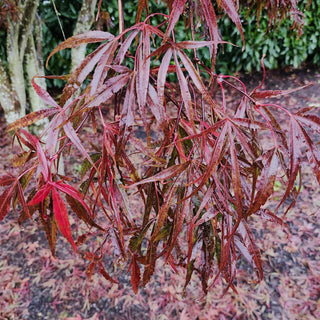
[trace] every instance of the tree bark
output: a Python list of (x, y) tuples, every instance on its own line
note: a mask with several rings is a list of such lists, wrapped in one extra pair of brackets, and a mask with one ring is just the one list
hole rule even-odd
[[(20, 14), (20, 18), (16, 21), (8, 20), (6, 52), (8, 65), (8, 72), (1, 60), (0, 62), (0, 103), (5, 113), (7, 123), (13, 122), (26, 114), (27, 104), (27, 97), (30, 104), (29, 111), (35, 111), (44, 107), (44, 104), (35, 92), (31, 84), (32, 77), (35, 75), (44, 75), (43, 59), (42, 54), (42, 38), (41, 23), (40, 19), (37, 15), (37, 11), (39, 4), (39, 0), (18, 0), (17, 4)], [(74, 34), (79, 34), (90, 30), (94, 20), (94, 11), (96, 6), (97, 0), (83, 0), (82, 6), (74, 32)], [(85, 59), (86, 45), (72, 49), (72, 71)], [(46, 84), (44, 79), (36, 79), (37, 83), (46, 90)], [(34, 124), (43, 126), (45, 123)]]
[(16, 104), (18, 100), (18, 99), (15, 95), (10, 82), (6, 68), (1, 59), (0, 60), (0, 104), (4, 112), (7, 124), (8, 123), (10, 123), (16, 120), (18, 107)]
[(13, 102), (15, 103), (17, 113), (15, 117), (15, 120), (19, 119), (21, 116), (25, 115), (26, 99), (24, 80), (23, 66), (22, 61), (20, 58), (20, 53), (18, 40), (19, 36), (19, 25), (9, 20), (8, 24), (7, 43), (7, 57), (9, 74), (10, 82), (12, 90), (15, 94), (17, 100)]
[[(94, 21), (94, 11), (96, 6), (97, 0), (83, 0), (82, 6), (80, 11), (75, 29), (73, 33), (73, 35), (75, 35), (83, 33), (90, 30), (91, 27)], [(71, 69), (72, 71), (76, 69), (80, 64), (83, 60), (85, 57), (86, 49), (86, 45), (82, 45), (80, 46), (72, 49), (71, 52), (72, 64)]]
[[(10, 101), (11, 105), (10, 107), (7, 100), (5, 107), (1, 101), (2, 108), (4, 109), (7, 123), (13, 122), (26, 114), (27, 100), (25, 84), (24, 65), (24, 60), (26, 57), (26, 65), (31, 69), (36, 58), (36, 50), (33, 51), (32, 44), (34, 47), (32, 31), (33, 28), (37, 10), (39, 4), (39, 0), (30, 0), (24, 1), (20, 0), (18, 3), (18, 8), (21, 13), (20, 18), (17, 23), (8, 19), (7, 42), (8, 75), (3, 67), (1, 70), (1, 78), (3, 78), (6, 86), (10, 85), (12, 93)], [(37, 108), (41, 108), (44, 104), (42, 102), (36, 101)], [(36, 108), (33, 105), (31, 109)], [(42, 69), (41, 75), (44, 74)], [(27, 80), (30, 84), (30, 79)], [(32, 54), (35, 56), (31, 58)], [(15, 109), (15, 115), (13, 112)]]
[[(26, 49), (24, 59), (24, 67), (26, 78), (26, 84), (28, 96), (30, 104), (30, 110), (31, 112), (39, 110), (44, 108), (45, 104), (39, 96), (34, 89), (32, 85), (32, 78), (36, 75), (44, 75), (43, 57), (42, 50), (42, 34), (41, 21), (39, 16), (36, 16), (36, 19), (34, 21), (34, 33), (29, 35)], [(45, 118), (35, 123), (34, 128), (35, 133), (44, 128), (48, 124), (48, 120), (49, 119)], [(37, 84), (46, 90), (46, 83), (44, 78), (40, 78), (36, 80)], [(39, 43), (41, 44), (39, 47)]]

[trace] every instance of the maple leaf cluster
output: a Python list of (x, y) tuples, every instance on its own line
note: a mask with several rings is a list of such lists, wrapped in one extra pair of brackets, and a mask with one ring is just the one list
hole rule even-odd
[[(7, 131), (14, 132), (14, 137), (21, 146), (21, 153), (15, 156), (13, 162), (19, 169), (18, 176), (6, 175), (0, 178), (0, 186), (4, 187), (0, 199), (0, 221), (6, 216), (11, 207), (19, 211), (19, 223), (37, 217), (45, 230), (51, 251), (54, 256), (58, 231), (68, 240), (75, 252), (88, 261), (87, 277), (97, 271), (110, 282), (118, 283), (105, 269), (106, 254), (112, 246), (115, 262), (124, 267), (127, 260), (134, 292), (150, 281), (159, 259), (168, 264), (176, 271), (180, 268), (187, 269), (185, 289), (195, 271), (200, 276), (202, 288), (205, 293), (212, 287), (219, 276), (223, 277), (230, 288), (236, 291), (237, 262), (241, 256), (249, 262), (259, 281), (264, 279), (260, 253), (250, 226), (250, 218), (256, 216), (281, 224), (285, 222), (276, 213), (289, 200), (285, 213), (294, 205), (301, 186), (301, 168), (304, 161), (308, 162), (320, 183), (320, 154), (310, 132), (320, 133), (320, 118), (310, 113), (311, 108), (304, 108), (293, 114), (280, 105), (269, 103), (264, 100), (295, 91), (263, 90), (263, 82), (250, 92), (236, 77), (214, 74), (214, 65), (219, 44), (225, 44), (221, 39), (217, 24), (217, 11), (226, 13), (238, 29), (244, 41), (241, 23), (235, 1), (217, 0), (214, 5), (208, 0), (193, 1), (175, 0), (168, 3), (170, 10), (168, 15), (153, 13), (140, 22), (143, 9), (148, 13), (147, 1), (139, 1), (137, 23), (116, 36), (104, 31), (90, 31), (70, 38), (58, 45), (48, 57), (61, 50), (89, 43), (101, 43), (71, 74), (63, 77), (67, 82), (58, 103), (36, 83), (36, 76), (31, 83), (39, 95), (50, 107), (27, 115), (8, 126)], [(187, 17), (187, 23), (194, 31), (193, 16), (202, 21), (207, 40), (196, 40), (193, 32), (190, 40), (175, 41), (175, 27), (182, 14)], [(76, 149), (83, 159), (80, 186), (72, 186), (72, 177), (64, 175), (59, 169), (63, 154), (67, 156)], [(74, 240), (69, 219), (68, 206), (88, 227), (88, 231)], [(49, 117), (50, 123), (38, 138), (23, 128), (45, 117)], [(275, 209), (271, 210), (267, 205), (278, 179), (283, 185), (283, 192)], [(100, 142), (89, 146), (78, 135), (84, 127), (91, 127)], [(211, 66), (206, 65), (196, 56), (199, 48), (208, 48), (211, 56)], [(99, 239), (93, 252), (81, 250), (81, 245), (92, 235)], [(273, 114), (275, 109), (288, 115), (289, 127), (288, 132)], [(239, 100), (231, 104), (225, 95), (227, 87), (232, 87)], [(261, 145), (261, 135), (270, 135), (270, 145)], [(153, 26), (152, 19), (156, 14), (163, 19), (162, 23)], [(115, 111), (113, 119), (105, 115), (111, 110)]]

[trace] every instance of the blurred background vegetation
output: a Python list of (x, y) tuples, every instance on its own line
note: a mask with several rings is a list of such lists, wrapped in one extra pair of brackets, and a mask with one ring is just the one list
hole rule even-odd
[[(231, 74), (238, 72), (252, 72), (261, 68), (261, 57), (265, 55), (264, 65), (269, 69), (288, 67), (298, 68), (301, 64), (306, 63), (320, 67), (320, 0), (311, 1), (303, 0), (299, 3), (300, 10), (305, 14), (305, 22), (301, 36), (297, 30), (291, 28), (292, 22), (288, 17), (276, 26), (270, 26), (267, 14), (261, 13), (258, 22), (256, 16), (244, 5), (241, 12), (241, 16), (246, 43), (245, 49), (242, 53), (242, 44), (239, 32), (227, 16), (220, 16), (218, 23), (223, 40), (233, 43), (238, 46), (225, 45), (220, 46), (216, 63), (216, 73)], [(45, 59), (49, 54), (64, 38), (57, 19), (57, 15), (53, 7), (52, 1), (44, 0), (40, 5), (38, 12), (43, 22), (43, 54)], [(82, 0), (67, 1), (63, 0), (54, 0), (65, 36), (70, 37), (73, 32), (81, 6)], [(118, 17), (117, 0), (102, 1), (100, 18), (93, 27), (108, 31), (114, 34), (118, 34)], [(70, 50), (64, 50), (53, 56), (45, 73), (59, 75), (68, 73), (71, 62)], [(124, 1), (124, 11), (125, 27), (129, 27), (135, 23), (138, 0), (133, 1)], [(163, 1), (149, 1), (150, 12), (160, 12), (167, 13), (167, 6)], [(0, 29), (0, 57), (5, 61), (6, 31)], [(176, 40), (185, 39), (185, 34), (191, 31), (185, 29), (183, 23), (180, 23)], [(199, 51), (199, 58), (209, 62), (209, 52), (206, 48)], [(48, 87), (62, 87), (64, 83), (60, 80), (48, 81)], [(152, 19), (157, 23), (157, 17)], [(93, 47), (88, 46), (89, 52)]]
[(262, 56), (265, 55), (264, 65), (270, 69), (287, 67), (290, 66), (297, 68), (306, 62), (316, 66), (320, 65), (320, 0), (310, 1), (310, 7), (308, 0), (304, 0), (299, 2), (299, 7), (305, 16), (305, 23), (303, 28), (303, 32), (300, 36), (297, 30), (292, 29), (292, 22), (288, 19), (284, 19), (279, 25), (269, 28), (269, 22), (268, 15), (262, 13), (257, 21), (256, 16), (252, 14), (245, 8), (242, 12), (242, 23), (244, 31), (246, 43), (246, 47), (244, 53), (240, 49), (242, 45), (238, 31), (227, 17), (220, 19), (219, 24), (220, 30), (224, 40), (229, 41), (239, 46), (239, 48), (231, 46), (225, 46), (224, 50), (220, 50), (218, 55), (216, 68), (219, 73), (233, 73), (239, 71), (249, 71), (260, 70), (261, 66), (260, 61)]

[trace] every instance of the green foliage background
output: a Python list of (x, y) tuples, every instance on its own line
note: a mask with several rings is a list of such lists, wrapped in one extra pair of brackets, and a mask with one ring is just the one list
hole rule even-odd
[(240, 47), (226, 46), (218, 53), (216, 68), (219, 73), (232, 73), (236, 71), (247, 71), (260, 70), (261, 67), (260, 62), (262, 56), (265, 55), (264, 63), (267, 68), (272, 69), (280, 67), (292, 66), (297, 69), (304, 61), (319, 66), (320, 62), (320, 0), (311, 1), (310, 8), (306, 0), (300, 2), (300, 9), (305, 15), (305, 24), (303, 28), (303, 34), (299, 36), (297, 30), (292, 29), (292, 22), (288, 19), (283, 20), (279, 25), (269, 28), (269, 24), (268, 15), (261, 13), (258, 24), (255, 16), (251, 15), (247, 16), (248, 12), (246, 8), (242, 12), (242, 21), (246, 43), (246, 47), (244, 52), (241, 51), (242, 43), (239, 33), (232, 22), (226, 17), (219, 21), (219, 26), (224, 40), (229, 41)]
[[(43, 56), (45, 61), (51, 52), (58, 44), (64, 40), (63, 34), (60, 28), (57, 16), (51, 1), (40, 1), (40, 5), (38, 11), (43, 21), (42, 27), (43, 29)], [(55, 0), (55, 4), (59, 14), (59, 18), (66, 38), (72, 36), (82, 4), (82, 0), (67, 1), (61, 0)], [(45, 73), (49, 74), (60, 75), (68, 73), (71, 65), (71, 50), (64, 50), (57, 53), (49, 62), (48, 68)], [(61, 80), (55, 79), (47, 82), (48, 87), (63, 87), (65, 83)]]

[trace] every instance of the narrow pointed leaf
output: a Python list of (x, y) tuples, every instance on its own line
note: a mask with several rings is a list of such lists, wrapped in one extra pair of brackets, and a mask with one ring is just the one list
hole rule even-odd
[(121, 74), (113, 77), (107, 80), (103, 86), (101, 86), (99, 91), (90, 98), (90, 99), (85, 105), (86, 108), (90, 108), (98, 106), (103, 103), (104, 103), (122, 88), (125, 86), (130, 78), (130, 74)]
[(135, 256), (133, 256), (131, 263), (131, 282), (132, 288), (135, 294), (139, 293), (138, 292), (140, 280), (140, 268), (135, 258)]
[(43, 176), (46, 182), (49, 178), (49, 172), (48, 161), (43, 149), (42, 148), (40, 144), (40, 142), (34, 135), (34, 140), (36, 144), (37, 158), (38, 156), (39, 163), (39, 167)]
[(138, 249), (142, 242), (151, 225), (154, 221), (152, 220), (150, 220), (143, 228), (135, 233), (130, 239), (129, 243), (129, 247), (132, 252), (134, 252)]
[(218, 215), (219, 211), (212, 207), (210, 207), (201, 217), (197, 222), (196, 221), (195, 227), (200, 225), (214, 218)]
[[(87, 160), (89, 159), (84, 159), (84, 160), (81, 166), (80, 173), (81, 179), (83, 179), (83, 178), (86, 174), (92, 167), (92, 164)], [(97, 153), (91, 154), (90, 157), (92, 161), (92, 162), (96, 163), (100, 158), (101, 160), (101, 153), (99, 152)]]
[(70, 222), (69, 222), (67, 209), (63, 200), (58, 192), (55, 188), (52, 188), (52, 195), (53, 207), (54, 215), (57, 221), (59, 229), (61, 233), (70, 243), (75, 251), (77, 251), (77, 248), (72, 238), (71, 231)]
[(45, 200), (49, 194), (52, 188), (50, 185), (46, 185), (42, 187), (28, 203), (28, 206), (31, 206), (36, 205)]
[(203, 97), (213, 108), (217, 108), (218, 107), (211, 97), (211, 96), (207, 90), (205, 85), (203, 83), (199, 74), (195, 68), (194, 65), (188, 57), (183, 51), (178, 51), (178, 55), (189, 74), (195, 85)]
[[(164, 54), (173, 47), (175, 46), (175, 44), (171, 42), (166, 42), (157, 48), (156, 50), (152, 51), (148, 57), (148, 58), (155, 57), (156, 57), (158, 60), (160, 56)], [(155, 70), (157, 70), (156, 68)]]
[(240, 235), (242, 239), (242, 241), (240, 242), (235, 240), (235, 243), (238, 248), (247, 261), (249, 262), (255, 271), (259, 281), (263, 280), (263, 271), (261, 257), (260, 252), (258, 248), (255, 244), (254, 237), (247, 224), (245, 221), (242, 221), (239, 226), (237, 231)]
[(144, 286), (150, 281), (151, 277), (154, 273), (156, 261), (157, 248), (158, 242), (149, 242), (149, 244), (146, 257), (146, 263), (142, 279), (142, 285)]
[(276, 119), (274, 115), (270, 111), (268, 108), (264, 107), (263, 110), (266, 115), (269, 119), (270, 123), (271, 123), (273, 128), (274, 128), (274, 132), (277, 138), (278, 143), (281, 144), (282, 149), (289, 153), (288, 141), (286, 136), (279, 123)]
[(212, 45), (221, 44), (226, 44), (235, 45), (231, 43), (226, 41), (221, 41), (215, 40), (217, 41), (212, 40), (210, 41), (185, 41), (177, 42), (175, 45), (181, 49), (196, 49)]
[(19, 201), (20, 204), (22, 209), (25, 213), (28, 218), (31, 218), (28, 205), (24, 196), (23, 188), (21, 184), (19, 183), (17, 183), (17, 197), (13, 204), (13, 209), (15, 209), (15, 202), (18, 201)]
[(258, 130), (259, 129), (265, 129), (265, 130), (269, 129), (268, 125), (267, 124), (263, 122), (250, 119), (246, 118), (232, 118), (231, 121), (236, 124), (242, 127), (244, 127), (250, 129)]
[(263, 168), (259, 178), (256, 193), (254, 200), (251, 204), (247, 211), (246, 216), (253, 214), (259, 210), (266, 202), (269, 198), (273, 192), (274, 188), (274, 182), (275, 184), (278, 168), (278, 164), (277, 151), (278, 150), (274, 149), (268, 153), (268, 157), (266, 163)]
[(300, 130), (303, 137), (304, 137), (305, 141), (304, 145), (306, 149), (306, 153), (309, 164), (313, 171), (319, 183), (320, 183), (320, 153), (318, 149), (304, 128), (300, 126)]
[(174, 199), (174, 196), (178, 186), (177, 184), (173, 184), (167, 193), (164, 198), (164, 202), (160, 209), (157, 217), (157, 221), (154, 228), (151, 239), (150, 242), (151, 240), (152, 243), (159, 233), (166, 219), (171, 205)]
[(172, 32), (174, 28), (185, 8), (185, 5), (187, 0), (174, 0), (173, 4), (172, 5), (172, 10), (170, 14), (168, 26), (166, 32), (166, 37), (169, 38), (171, 33)]
[(300, 126), (298, 122), (291, 116), (290, 122), (289, 141), (290, 161), (290, 165), (288, 173), (288, 180), (286, 189), (284, 194), (281, 200), (277, 205), (277, 209), (283, 204), (294, 187), (295, 182), (299, 173), (301, 169), (301, 161), (302, 157), (301, 148), (301, 135)]
[(14, 167), (19, 167), (23, 165), (35, 156), (35, 154), (33, 152), (29, 151), (27, 152), (25, 152), (17, 154), (12, 158), (12, 163)]
[(258, 153), (256, 146), (250, 141), (248, 141), (248, 138), (242, 130), (236, 126), (233, 126), (233, 130), (235, 131), (235, 137), (239, 142), (241, 146), (253, 160), (255, 160), (257, 156), (257, 151)]
[(82, 44), (94, 43), (113, 39), (114, 37), (111, 33), (102, 31), (95, 30), (97, 31), (90, 31), (77, 35), (71, 37), (66, 40), (58, 45), (50, 54), (47, 59), (46, 66), (47, 68), (48, 66), (48, 62), (53, 55), (57, 52), (67, 48), (73, 48), (81, 45)]
[(146, 102), (146, 98), (148, 89), (150, 69), (150, 57), (149, 59), (150, 51), (150, 35), (149, 30), (145, 29), (140, 36), (141, 45), (139, 51), (137, 55), (137, 68), (136, 85), (137, 97), (138, 105), (141, 107), (145, 106)]
[(292, 93), (310, 86), (310, 84), (307, 84), (307, 85), (292, 89), (286, 90), (270, 90), (258, 91), (254, 91), (251, 95), (252, 98), (257, 99), (261, 99), (272, 98), (284, 95), (290, 94)]
[(35, 79), (39, 77), (35, 76), (32, 79), (32, 85), (34, 89), (41, 99), (47, 104), (58, 109), (60, 109), (60, 107), (56, 102), (45, 89), (44, 89), (35, 82)]
[(131, 185), (129, 186), (132, 187), (137, 186), (139, 185), (148, 183), (158, 181), (168, 180), (179, 175), (181, 173), (189, 166), (190, 162), (186, 162), (178, 165), (174, 165), (168, 168), (162, 170), (158, 173), (151, 177), (142, 180)]
[(128, 195), (124, 190), (122, 183), (117, 179), (115, 179), (114, 182), (114, 188), (113, 186), (115, 201), (117, 202), (117, 206), (121, 207), (125, 216), (129, 223), (129, 224), (134, 225), (133, 216), (132, 212)]
[(270, 210), (266, 209), (262, 209), (255, 214), (259, 215), (262, 219), (276, 223), (282, 226), (283, 225), (288, 228), (290, 227), (285, 223), (284, 223), (283, 219), (282, 219), (278, 217), (273, 213)]
[(163, 39), (165, 38), (165, 34), (157, 27), (150, 24), (144, 24), (144, 28), (148, 29), (148, 30), (151, 34), (155, 34), (156, 35), (160, 38)]
[[(212, 4), (212, 1), (204, 0), (200, 0), (202, 11), (202, 13), (204, 17), (204, 21), (205, 23), (208, 27), (211, 40), (216, 41), (220, 41), (221, 39), (217, 23), (217, 19), (215, 11)], [(216, 59), (218, 45), (214, 45), (213, 48), (215, 49), (211, 50), (210, 50), (212, 58), (212, 69), (213, 71)]]
[(94, 221), (88, 213), (88, 211), (83, 205), (83, 204), (72, 196), (68, 194), (66, 194), (66, 199), (72, 210), (75, 212), (79, 219), (83, 220), (84, 222), (93, 227), (95, 227), (100, 230), (104, 231), (104, 229), (100, 226), (94, 222)]
[(72, 125), (70, 122), (67, 122), (63, 127), (65, 132), (67, 136), (70, 140), (81, 153), (92, 165), (94, 168), (95, 166), (89, 155), (83, 145), (77, 134)]
[(86, 270), (86, 275), (88, 280), (90, 280), (93, 273), (96, 267), (96, 263), (97, 264), (94, 260), (93, 262), (91, 262), (88, 266)]
[(310, 114), (303, 115), (297, 114), (293, 116), (298, 122), (307, 126), (313, 130), (315, 132), (320, 133), (320, 117), (316, 115), (308, 115)]
[(245, 41), (242, 26), (240, 18), (234, 0), (220, 0), (220, 4), (224, 9), (230, 18), (234, 23), (239, 31), (243, 42), (243, 49), (245, 46)]
[(147, 101), (152, 113), (155, 117), (157, 121), (161, 126), (164, 125), (165, 121), (166, 121), (165, 116), (165, 109), (163, 105), (161, 104), (160, 103), (157, 93), (154, 87), (149, 83)]
[(92, 80), (90, 84), (91, 85), (90, 90), (90, 94), (93, 95), (97, 90), (100, 85), (104, 82), (105, 78), (107, 75), (107, 71), (110, 67), (109, 66), (113, 60), (113, 56), (119, 44), (115, 41), (111, 41), (113, 42), (108, 43), (105, 48), (105, 52), (101, 58), (98, 62), (93, 75)]
[(172, 55), (172, 50), (170, 47), (167, 52), (165, 54), (163, 58), (159, 69), (157, 81), (157, 90), (160, 104), (163, 105), (164, 105), (164, 89), (167, 73), (170, 62)]
[(122, 64), (124, 58), (132, 42), (136, 36), (139, 32), (138, 28), (137, 30), (133, 30), (120, 47), (118, 52), (117, 55), (114, 60), (114, 64), (118, 65)]
[[(179, 139), (178, 141), (181, 142), (187, 140), (195, 139), (208, 136), (210, 134), (211, 134), (216, 137), (220, 136), (219, 135), (218, 130), (219, 128), (224, 126), (226, 122), (226, 118), (222, 120), (215, 123), (211, 126), (204, 130), (199, 133), (190, 135)], [(188, 131), (190, 131), (189, 129)]]
[(229, 138), (230, 161), (231, 167), (231, 177), (233, 193), (236, 203), (237, 221), (234, 227), (233, 232), (236, 230), (242, 218), (243, 212), (242, 197), (243, 199), (243, 189), (241, 184), (241, 180), (239, 162), (237, 155), (237, 152), (231, 127), (230, 122), (229, 124), (228, 132)]
[[(167, 262), (170, 258), (172, 249), (176, 245), (178, 237), (182, 229), (183, 224), (186, 216), (188, 216), (192, 210), (192, 205), (191, 198), (188, 198), (185, 202), (184, 200), (181, 207), (181, 209), (179, 205), (175, 213), (175, 219), (173, 227), (172, 235), (169, 247), (166, 250), (166, 256), (167, 256), (166, 260)], [(192, 187), (188, 186), (185, 194), (180, 195), (180, 199), (184, 197), (185, 197), (192, 192)]]
[(136, 78), (135, 75), (133, 75), (128, 85), (125, 96), (120, 121), (120, 127), (126, 126), (127, 127), (133, 126), (135, 123), (135, 118), (134, 118), (136, 106), (135, 89), (134, 91), (135, 86), (135, 82)]
[[(76, 89), (81, 86), (81, 85), (100, 60), (106, 55), (108, 51), (110, 51), (110, 44), (108, 43), (104, 44), (99, 47), (94, 51), (88, 55), (71, 75), (71, 76), (66, 87), (70, 86), (68, 85), (73, 85), (75, 90)], [(113, 48), (112, 44), (111, 48)]]
[(71, 75), (66, 85), (63, 90), (59, 103), (63, 108), (67, 102), (72, 96), (81, 86), (90, 73), (94, 68), (99, 61), (109, 48), (109, 44), (102, 44), (101, 46), (85, 57), (85, 58), (81, 63)]
[(224, 155), (226, 150), (224, 148), (225, 143), (226, 139), (227, 129), (228, 126), (225, 124), (228, 122), (223, 122), (223, 126), (216, 141), (213, 149), (211, 153), (212, 155), (209, 163), (206, 170), (202, 176), (198, 186), (193, 192), (191, 196), (192, 196), (198, 192), (207, 182), (210, 178), (216, 169), (221, 159)]
[(148, 0), (138, 0), (137, 10), (136, 19), (136, 23), (138, 23), (140, 22), (143, 10), (144, 9), (145, 9), (147, 17), (149, 15), (149, 11)]
[(10, 208), (10, 203), (12, 199), (14, 192), (14, 187), (12, 186), (7, 188), (6, 188), (0, 196), (0, 221), (2, 221), (8, 213)]
[(48, 130), (48, 134), (46, 140), (45, 146), (45, 150), (48, 156), (51, 157), (56, 153), (58, 139), (60, 132), (59, 128), (63, 121), (63, 114), (59, 113), (54, 116), (48, 125), (47, 130)]
[(59, 181), (60, 182), (55, 182), (51, 183), (51, 185), (68, 195), (72, 197), (77, 201), (86, 209), (87, 213), (91, 216), (93, 215), (90, 208), (89, 207), (85, 202), (83, 199), (83, 195), (77, 190), (71, 186), (67, 184), (65, 184)]
[(157, 157), (155, 153), (152, 150), (152, 149), (145, 145), (143, 143), (140, 139), (133, 137), (131, 137), (130, 141), (135, 144), (135, 148), (145, 155), (150, 159), (151, 159), (157, 163), (161, 166), (162, 164), (162, 166), (166, 165), (167, 161), (164, 159)]
[[(23, 129), (20, 129), (20, 131), (27, 139), (27, 141), (23, 143), (31, 149), (31, 150), (35, 150), (37, 152), (37, 156), (39, 163), (39, 168), (46, 182), (48, 180), (49, 176), (48, 161), (43, 149), (42, 148), (39, 139), (35, 136), (31, 134), (27, 131)], [(20, 140), (22, 139), (21, 135), (20, 137), (19, 136)], [(15, 134), (18, 135), (18, 133)]]
[(51, 252), (53, 257), (55, 257), (55, 252), (57, 237), (58, 227), (55, 219), (54, 216), (50, 216), (45, 219), (44, 219), (42, 214), (39, 215), (39, 216), (47, 238)]
[(176, 69), (180, 88), (181, 95), (183, 100), (188, 118), (192, 121), (194, 116), (193, 113), (191, 95), (189, 90), (187, 81), (182, 71), (178, 61), (176, 49), (173, 52)]
[[(24, 129), (20, 129), (20, 130), (15, 132), (15, 136), (16, 136), (20, 144), (22, 144), (32, 151), (34, 151), (36, 150), (36, 146), (34, 142), (31, 134)], [(26, 138), (26, 139), (20, 134), (22, 133)]]
[(15, 181), (16, 181), (16, 178), (13, 176), (9, 174), (6, 174), (1, 177), (0, 178), (0, 186), (7, 186), (11, 184)]
[(46, 117), (51, 116), (58, 112), (58, 109), (54, 108), (49, 108), (51, 109), (42, 109), (31, 113), (17, 120), (12, 123), (6, 128), (6, 132), (14, 131), (21, 128), (26, 127)]
[(100, 261), (98, 264), (98, 270), (101, 275), (107, 280), (113, 283), (118, 284), (119, 282), (113, 279), (106, 271), (102, 263)]
[(198, 219), (210, 200), (211, 200), (213, 193), (215, 190), (215, 186), (216, 185), (212, 184), (211, 185), (206, 192), (201, 202), (197, 211), (192, 220), (192, 225), (196, 226), (200, 224)]
[(192, 275), (194, 271), (194, 265), (195, 261), (194, 259), (190, 261), (189, 260), (187, 267), (186, 278), (183, 291), (185, 292), (186, 288), (190, 282), (192, 277)]

